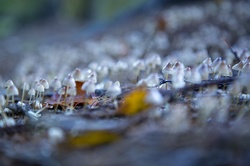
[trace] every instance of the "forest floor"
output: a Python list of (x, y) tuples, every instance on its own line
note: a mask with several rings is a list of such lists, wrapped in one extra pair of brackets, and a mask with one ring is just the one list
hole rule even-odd
[[(131, 104), (137, 106), (140, 113), (131, 115), (125, 110), (130, 108), (126, 103), (126, 96), (136, 91), (136, 82), (156, 72), (161, 79), (160, 85), (170, 85), (164, 81), (174, 82), (166, 79), (162, 69), (168, 62), (180, 62), (187, 67), (195, 68), (210, 56), (213, 61), (219, 56), (231, 66), (246, 58), (250, 57), (248, 50), (250, 43), (250, 15), (249, 11), (250, 2), (243, 0), (236, 1), (230, 0), (213, 1), (167, 6), (163, 9), (159, 9), (121, 20), (107, 26), (87, 25), (61, 22), (30, 26), (11, 36), (0, 41), (0, 61), (4, 64), (0, 65), (1, 85), (1, 94), (5, 94), (4, 83), (11, 78), (20, 90), (24, 82), (31, 84), (37, 79), (44, 78), (51, 82), (56, 75), (61, 81), (76, 68), (96, 70), (98, 77), (98, 83), (109, 80), (114, 81), (120, 81), (122, 90), (121, 94), (113, 98), (105, 96), (105, 91), (100, 90), (104, 95), (95, 94), (93, 98), (77, 99), (76, 105), (73, 112), (65, 112), (64, 103), (60, 99), (58, 110), (53, 97), (57, 99), (59, 95), (51, 89), (45, 92), (45, 101), (42, 106), (50, 105), (42, 112), (40, 117), (34, 118), (29, 112), (33, 107), (28, 104), (29, 96), (25, 97), (25, 104), (23, 108), (15, 104), (8, 107), (13, 112), (5, 112), (10, 117), (14, 117), (15, 125), (0, 128), (0, 165), (127, 165), (183, 165), (187, 166), (204, 165), (247, 165), (250, 161), (250, 121), (249, 113), (248, 76), (233, 74), (222, 78), (214, 77), (195, 84), (186, 81), (186, 86), (179, 89), (156, 86), (157, 91), (162, 95), (163, 101), (160, 105), (149, 107), (138, 107), (148, 103), (135, 97), (135, 102)], [(147, 64), (148, 69), (135, 77), (133, 65), (138, 58)], [(242, 87), (237, 98), (232, 93), (232, 89), (236, 79)], [(108, 67), (109, 74), (101, 75), (105, 65)], [(77, 87), (77, 97), (82, 97), (78, 93), (82, 94)], [(212, 90), (212, 85), (216, 85), (216, 90)], [(16, 96), (15, 101), (20, 100), (20, 96)], [(162, 59), (157, 63), (156, 57)], [(103, 66), (100, 70), (96, 66)], [(227, 45), (226, 40), (233, 48)]]

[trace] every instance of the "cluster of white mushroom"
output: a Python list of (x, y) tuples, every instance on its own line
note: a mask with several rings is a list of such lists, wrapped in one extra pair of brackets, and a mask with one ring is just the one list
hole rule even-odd
[[(42, 78), (33, 82), (30, 87), (28, 83), (25, 82), (22, 87), (22, 91), (21, 100), (17, 102), (17, 106), (25, 108), (26, 104), (31, 105), (31, 109), (27, 111), (27, 115), (33, 119), (38, 119), (41, 115), (40, 113), (48, 107), (48, 105), (44, 106), (44, 94), (46, 90), (50, 89), (59, 94), (57, 105), (55, 109), (57, 110), (59, 101), (64, 100), (65, 104), (66, 102), (68, 112), (72, 112), (74, 109), (74, 98), (77, 94), (76, 85), (76, 81), (84, 82), (81, 89), (87, 92), (86, 93), (87, 97), (95, 97), (95, 89), (101, 89), (106, 90), (106, 95), (113, 99), (122, 93), (120, 82), (119, 81), (113, 82), (109, 80), (102, 82), (97, 83), (97, 71), (89, 69), (83, 71), (77, 67), (73, 72), (67, 75), (62, 81), (56, 77), (51, 81), (50, 86), (48, 81)], [(13, 113), (12, 109), (16, 109), (15, 101), (15, 97), (19, 95), (19, 90), (15, 85), (12, 80), (8, 80), (5, 84), (6, 92), (6, 99), (2, 94), (0, 97), (1, 102), (0, 105), (0, 110), (2, 118), (0, 122), (0, 126), (10, 126), (15, 125), (15, 119), (7, 117), (6, 113)], [(25, 100), (29, 94), (29, 100), (25, 102)], [(103, 74), (100, 68), (99, 73)]]
[(184, 87), (187, 82), (192, 83), (201, 83), (203, 79), (204, 80), (215, 79), (223, 77), (227, 77), (232, 76), (232, 71), (231, 66), (227, 64), (225, 60), (222, 60), (222, 58), (217, 58), (213, 61), (208, 56), (201, 64), (196, 67), (190, 68), (192, 67), (185, 67), (183, 63), (179, 62), (174, 63), (174, 64), (170, 62), (165, 65), (162, 70), (163, 75), (166, 80), (171, 80), (174, 88), (180, 88)]

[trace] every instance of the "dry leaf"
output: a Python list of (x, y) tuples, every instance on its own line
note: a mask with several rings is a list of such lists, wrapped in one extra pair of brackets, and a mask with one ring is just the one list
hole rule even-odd
[(124, 97), (124, 102), (118, 110), (118, 112), (116, 113), (129, 116), (132, 116), (144, 111), (148, 110), (151, 106), (152, 105), (146, 102), (146, 97), (148, 93), (148, 92), (145, 88), (141, 88), (141, 87), (134, 90), (128, 94)]
[(118, 140), (120, 137), (121, 136), (116, 133), (104, 130), (98, 130), (96, 131), (90, 131), (84, 132), (84, 133), (73, 137), (69, 137), (65, 142), (67, 146), (75, 148), (87, 148), (94, 147), (102, 145), (109, 144), (113, 142)]
[[(86, 98), (85, 93), (85, 91), (81, 89), (81, 88), (84, 83), (84, 82), (79, 81), (75, 81), (76, 83), (76, 96), (73, 97), (74, 100), (73, 105), (75, 106), (79, 104), (92, 104), (98, 100), (91, 98)], [(51, 105), (56, 106), (57, 104), (62, 107), (64, 107), (70, 104), (71, 103), (70, 99), (71, 100), (70, 96), (67, 96), (65, 101), (65, 95), (62, 96), (59, 102), (58, 101), (60, 95), (58, 93), (54, 93), (52, 97), (46, 101), (49, 105)]]

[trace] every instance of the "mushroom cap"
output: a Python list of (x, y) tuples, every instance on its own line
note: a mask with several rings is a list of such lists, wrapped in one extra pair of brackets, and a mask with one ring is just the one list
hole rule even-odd
[(82, 85), (81, 89), (86, 91), (87, 95), (88, 94), (94, 93), (96, 88), (94, 83), (92, 81), (88, 81), (86, 82)]
[(64, 95), (66, 90), (66, 89), (67, 88), (63, 87), (59, 89), (58, 92), (59, 95)]
[(115, 83), (107, 89), (106, 94), (107, 96), (116, 97), (121, 94), (122, 91), (120, 85), (119, 84), (115, 84)]
[(173, 67), (173, 70), (176, 71), (178, 70), (183, 71), (185, 70), (185, 68), (184, 64), (180, 62), (176, 62)]
[(18, 95), (19, 93), (18, 88), (17, 90), (16, 86), (13, 85), (9, 86), (6, 90), (6, 95), (9, 96), (14, 95)]
[(172, 78), (172, 82), (173, 88), (181, 88), (185, 86), (184, 75), (184, 69), (182, 72), (182, 69), (177, 69), (175, 72), (175, 73)]
[(34, 90), (36, 87), (39, 83), (39, 80), (38, 82), (37, 80), (33, 82), (31, 86)]
[(57, 89), (61, 88), (62, 85), (60, 80), (59, 80), (56, 76), (50, 84), (51, 86), (54, 90), (59, 90)]
[(150, 74), (146, 79), (145, 78), (147, 86), (149, 87), (153, 87), (159, 85), (160, 81), (158, 75), (159, 74), (154, 73)]
[(201, 64), (201, 65), (197, 67), (197, 68), (200, 73), (202, 80), (208, 80), (210, 71), (209, 66), (206, 64)]
[(28, 91), (28, 95), (33, 96), (35, 95), (35, 90), (36, 89), (32, 88)]
[(192, 69), (190, 67), (186, 67), (184, 71), (184, 75), (185, 79), (189, 78), (192, 74)]
[(63, 85), (69, 87), (75, 87), (76, 85), (75, 80), (71, 74), (69, 74), (64, 78), (63, 83)]
[(84, 75), (81, 70), (82, 69), (76, 68), (73, 72), (72, 74), (74, 79), (77, 81), (83, 81), (84, 79)]
[(28, 91), (30, 87), (28, 83), (24, 82), (23, 87), (23, 89), (27, 91), (27, 89)]
[(46, 79), (42, 79), (38, 82), (44, 86), (44, 89), (49, 89), (49, 84), (47, 80)]
[(242, 61), (241, 60), (240, 62), (236, 64), (231, 68), (238, 71), (241, 71), (244, 65)]
[(212, 61), (210, 57), (206, 58), (203, 62), (203, 64), (206, 64), (211, 67), (213, 62)]
[(141, 71), (146, 69), (146, 66), (144, 61), (139, 59), (137, 60), (133, 63), (133, 67), (136, 71), (137, 70)]
[(192, 83), (200, 83), (202, 81), (202, 77), (198, 69), (196, 68), (192, 70), (192, 73), (190, 77), (186, 79), (188, 80), (187, 81), (191, 82)]
[(88, 80), (94, 83), (97, 83), (97, 77), (95, 72), (91, 72), (88, 76)]
[(156, 53), (152, 53), (149, 58), (146, 59), (146, 64), (148, 67), (155, 68), (157, 66), (161, 66), (162, 60), (161, 62), (161, 57), (157, 54)]
[(230, 66), (228, 65), (227, 64), (225, 60), (223, 60), (214, 68), (214, 72), (217, 73), (218, 73), (219, 76), (232, 76), (232, 71)]
[(173, 64), (170, 62), (168, 62), (162, 69), (162, 73), (165, 74), (173, 74)]
[(107, 90), (107, 89), (113, 85), (112, 81), (108, 81), (106, 82), (105, 83), (103, 89)]
[(39, 83), (36, 87), (36, 91), (40, 92), (44, 92), (45, 89), (43, 85)]
[(245, 73), (250, 73), (250, 62), (246, 62), (248, 63), (244, 64), (243, 69), (242, 67), (242, 72)]
[(5, 87), (8, 88), (10, 86), (14, 86), (14, 84), (12, 80), (10, 79), (5, 83)]
[(216, 66), (219, 66), (222, 60), (222, 58), (220, 57), (218, 57), (213, 61), (212, 66), (213, 70), (216, 70), (214, 69), (218, 67)]

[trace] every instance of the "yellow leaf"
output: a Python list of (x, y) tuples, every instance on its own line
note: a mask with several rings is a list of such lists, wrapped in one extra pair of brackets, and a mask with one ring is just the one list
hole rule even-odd
[(151, 106), (150, 104), (146, 102), (146, 97), (148, 93), (148, 91), (144, 88), (138, 88), (127, 94), (124, 98), (124, 102), (118, 110), (118, 114), (126, 115), (128, 116), (132, 116), (144, 111), (148, 110)]
[(113, 132), (102, 130), (99, 130), (95, 131), (89, 131), (85, 132), (82, 134), (72, 137), (69, 138), (66, 143), (67, 144), (71, 147), (78, 148), (87, 148), (94, 147), (111, 143), (119, 139), (120, 137), (119, 135)]

